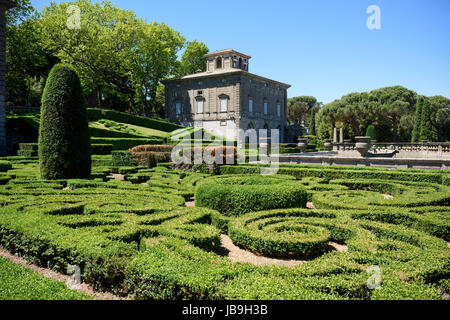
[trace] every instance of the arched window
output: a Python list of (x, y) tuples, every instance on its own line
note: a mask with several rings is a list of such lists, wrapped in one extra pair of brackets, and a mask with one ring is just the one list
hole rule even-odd
[(268, 101), (266, 100), (264, 100), (264, 115), (267, 115), (268, 113)]
[(253, 113), (253, 97), (249, 97), (249, 113)]
[(279, 103), (277, 103), (277, 116), (280, 117), (281, 117), (281, 104)]
[(242, 58), (239, 58), (239, 69), (242, 69)]
[(218, 69), (222, 69), (222, 58), (220, 57), (218, 57), (216, 61), (216, 68)]

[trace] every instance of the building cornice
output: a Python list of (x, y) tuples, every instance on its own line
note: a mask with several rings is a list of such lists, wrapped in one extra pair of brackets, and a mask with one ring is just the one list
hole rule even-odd
[(196, 80), (213, 78), (218, 77), (216, 78), (221, 78), (225, 76), (237, 75), (242, 76), (249, 78), (258, 80), (264, 82), (270, 83), (281, 87), (287, 90), (292, 85), (281, 82), (267, 78), (238, 69), (233, 69), (223, 72), (204, 72), (196, 74), (189, 75), (182, 77), (170, 79), (166, 79), (161, 81), (163, 84), (176, 83), (181, 83), (190, 80)]
[(251, 56), (246, 55), (237, 51), (230, 49), (225, 49), (227, 50), (216, 51), (218, 52), (209, 53), (204, 55), (205, 58), (208, 58), (220, 55), (230, 55), (235, 54), (247, 59), (251, 59)]

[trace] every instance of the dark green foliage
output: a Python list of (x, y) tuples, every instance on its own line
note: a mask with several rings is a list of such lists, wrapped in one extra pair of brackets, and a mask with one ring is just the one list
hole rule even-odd
[(373, 125), (369, 125), (366, 131), (366, 136), (371, 137), (372, 142), (373, 140), (377, 140), (377, 136), (376, 129)]
[(416, 143), (419, 142), (421, 134), (422, 122), (422, 116), (424, 101), (425, 97), (421, 96), (418, 99), (416, 106), (416, 110), (414, 118), (414, 125), (412, 135), (412, 143)]
[(0, 172), (5, 172), (12, 169), (12, 164), (8, 161), (0, 160)]
[(113, 145), (111, 144), (94, 144), (90, 147), (92, 147), (92, 155), (108, 155), (112, 153), (113, 149)]
[(195, 197), (197, 206), (211, 208), (229, 216), (239, 216), (252, 211), (257, 211), (277, 208), (306, 207), (307, 195), (305, 189), (294, 181), (275, 177), (253, 176), (233, 176), (225, 177), (222, 176), (208, 179), (200, 183), (196, 188)]
[(54, 67), (50, 73), (44, 91), (42, 101), (42, 111), (39, 135), (39, 154), (42, 178), (51, 180), (73, 178), (89, 178), (91, 171), (91, 153), (87, 118), (79, 79), (77, 75), (70, 67), (59, 64)]
[(36, 143), (20, 143), (19, 146), (19, 150), (17, 151), (17, 155), (23, 157), (30, 158), (39, 156), (38, 155), (38, 151), (39, 145)]
[(429, 100), (425, 100), (424, 103), (421, 118), (420, 127), (421, 125), (420, 132), (420, 141), (426, 140), (427, 141), (432, 142), (437, 140), (436, 134), (435, 134), (433, 125), (432, 124), (432, 118), (431, 120), (432, 112)]
[(166, 162), (171, 160), (171, 153), (165, 152), (134, 152), (136, 153), (132, 153), (133, 161), (135, 165), (140, 166), (144, 166), (150, 168), (151, 168), (155, 167), (158, 163), (162, 162)]
[(127, 151), (113, 151), (112, 154), (112, 164), (114, 167), (133, 166), (134, 166), (134, 163), (133, 158), (131, 152)]
[(39, 147), (40, 146), (36, 143), (20, 143), (19, 146), (19, 150), (36, 151), (38, 151)]
[(310, 135), (316, 135), (316, 114), (317, 110), (313, 108), (311, 111), (311, 115), (309, 129)]

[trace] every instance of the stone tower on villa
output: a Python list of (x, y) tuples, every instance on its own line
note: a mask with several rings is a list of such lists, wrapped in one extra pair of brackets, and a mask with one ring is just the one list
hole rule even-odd
[(202, 128), (232, 140), (237, 140), (238, 129), (280, 129), (280, 139), (283, 140), (287, 122), (287, 90), (290, 85), (253, 74), (249, 72), (250, 56), (229, 49), (205, 55), (207, 66), (206, 72), (202, 72), (178, 78), (163, 80), (166, 90), (166, 116), (169, 121), (185, 126)]

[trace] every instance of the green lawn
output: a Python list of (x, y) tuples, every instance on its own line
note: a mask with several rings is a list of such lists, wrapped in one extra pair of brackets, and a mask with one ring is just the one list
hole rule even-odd
[(85, 300), (90, 299), (90, 297), (82, 293), (69, 289), (64, 283), (51, 279), (45, 277), (31, 270), (19, 265), (15, 264), (0, 256), (0, 300)]

